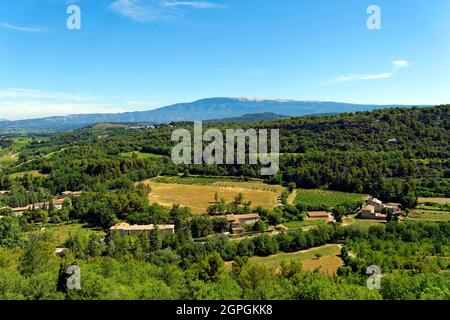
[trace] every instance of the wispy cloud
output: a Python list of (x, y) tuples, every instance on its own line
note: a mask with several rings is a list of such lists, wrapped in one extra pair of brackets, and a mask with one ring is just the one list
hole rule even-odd
[(224, 8), (224, 5), (216, 3), (204, 1), (178, 1), (156, 0), (114, 0), (109, 7), (109, 9), (125, 17), (141, 22), (159, 20), (164, 20), (172, 17), (181, 14), (180, 8), (185, 7), (185, 8), (202, 9), (215, 9)]
[(161, 15), (157, 7), (153, 1), (146, 3), (148, 4), (143, 4), (142, 1), (136, 0), (116, 0), (111, 4), (109, 8), (113, 11), (123, 16), (140, 22), (154, 20)]
[(8, 23), (2, 22), (0, 22), (0, 28), (8, 29), (16, 31), (24, 32), (39, 33), (43, 33), (48, 32), (48, 29), (43, 27), (26, 27), (16, 26)]
[(410, 63), (405, 60), (397, 60), (391, 62), (392, 67), (393, 67), (392, 71), (388, 72), (381, 73), (365, 74), (355, 74), (351, 73), (339, 76), (334, 78), (329, 81), (331, 83), (335, 83), (353, 81), (362, 81), (373, 80), (386, 79), (392, 77), (398, 70), (409, 67)]
[(30, 89), (12, 88), (0, 89), (0, 118), (3, 119), (15, 120), (60, 115), (99, 113), (114, 113), (139, 110), (149, 110), (161, 105), (153, 100), (155, 98), (146, 96), (140, 97), (118, 96), (94, 96), (76, 93), (54, 92), (45, 91)]
[(36, 90), (32, 89), (12, 88), (6, 89), (0, 89), (0, 100), (5, 98), (18, 99), (60, 99), (80, 101), (89, 101), (91, 98), (87, 96), (84, 96), (80, 94), (72, 94), (57, 92), (52, 92)]
[(166, 2), (162, 2), (162, 6), (169, 7), (181, 7), (183, 6), (188, 7), (192, 7), (198, 9), (213, 9), (224, 8), (225, 6), (221, 4), (203, 1), (198, 2), (194, 1), (164, 1)]
[(341, 75), (331, 80), (330, 82), (341, 82), (352, 81), (365, 80), (369, 80), (384, 79), (389, 78), (393, 75), (392, 71), (387, 73), (373, 74), (351, 74)]
[(395, 69), (396, 70), (409, 67), (410, 65), (410, 63), (408, 61), (404, 60), (395, 60), (397, 61), (393, 61), (392, 64)]

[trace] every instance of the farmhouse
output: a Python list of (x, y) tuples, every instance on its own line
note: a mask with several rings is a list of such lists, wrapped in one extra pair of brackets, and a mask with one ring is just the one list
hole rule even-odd
[(385, 206), (385, 208), (390, 209), (392, 213), (396, 212), (400, 212), (401, 210), (401, 204), (397, 203), (387, 203)]
[(32, 209), (32, 205), (27, 205), (29, 206), (13, 208), (9, 208), (15, 216), (22, 216), (25, 211), (30, 210)]
[[(47, 202), (40, 202), (32, 204), (22, 207), (18, 207), (14, 208), (8, 207), (0, 208), (1, 209), (10, 209), (14, 215), (18, 216), (22, 216), (25, 211), (29, 210), (44, 209), (48, 209), (50, 202), (46, 201)], [(59, 198), (52, 200), (52, 202), (54, 209), (59, 210), (63, 208), (64, 203), (67, 198)]]
[(367, 206), (373, 206), (375, 211), (381, 213), (381, 212), (384, 208), (382, 201), (376, 198), (370, 198), (366, 203)]
[[(62, 209), (65, 199), (63, 198), (59, 198), (52, 200), (52, 202), (53, 208), (58, 210)], [(31, 208), (29, 209), (45, 209), (49, 207), (50, 203), (51, 202), (47, 201), (45, 202), (41, 202), (30, 205)]]
[(369, 219), (386, 220), (387, 216), (388, 215), (376, 212), (375, 206), (371, 205), (366, 205), (362, 207), (360, 214), (361, 219)]
[(61, 194), (63, 198), (68, 198), (77, 197), (81, 195), (82, 193), (82, 191), (63, 191), (65, 192), (61, 192), (63, 193)]
[(330, 218), (330, 214), (328, 212), (324, 211), (312, 211), (307, 213), (309, 219), (328, 219)]
[(65, 199), (61, 198), (60, 199), (56, 199), (52, 201), (52, 205), (53, 203), (54, 208), (59, 210), (62, 209), (65, 201)]
[(398, 203), (391, 203), (383, 204), (383, 202), (376, 198), (372, 198), (367, 201), (365, 206), (363, 206), (360, 212), (360, 219), (368, 219), (387, 220), (387, 211), (391, 213), (397, 213), (401, 212), (401, 205)]
[(146, 225), (131, 225), (127, 223), (120, 223), (110, 228), (110, 232), (117, 231), (118, 231), (121, 236), (125, 236), (134, 234), (135, 235), (145, 232), (145, 233), (149, 233), (154, 230), (157, 229), (163, 233), (167, 233), (174, 234), (175, 232), (175, 225), (152, 225), (154, 224)]
[(242, 233), (246, 230), (244, 228), (245, 226), (246, 225), (250, 225), (254, 224), (260, 220), (260, 218), (258, 214), (248, 214), (238, 215), (230, 214), (225, 216), (228, 223), (228, 228), (233, 234), (237, 234)]

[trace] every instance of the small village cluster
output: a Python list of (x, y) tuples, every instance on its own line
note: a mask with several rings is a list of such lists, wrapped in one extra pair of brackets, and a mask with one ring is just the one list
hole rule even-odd
[[(373, 197), (366, 201), (366, 202), (357, 215), (360, 219), (387, 220), (389, 214), (396, 214), (401, 213), (401, 204), (397, 203), (384, 203), (380, 200)], [(118, 232), (121, 236), (125, 236), (133, 234), (145, 233), (149, 233), (156, 229), (163, 233), (175, 234), (175, 225), (171, 224), (163, 225), (131, 225), (125, 222), (121, 222), (111, 227), (109, 232)], [(58, 197), (50, 201), (36, 203), (17, 208), (5, 207), (11, 210), (14, 215), (21, 216), (24, 212), (28, 210), (45, 209), (52, 205), (54, 209), (58, 210), (62, 209), (65, 202), (70, 201), (74, 198), (81, 195), (83, 191), (65, 191)], [(244, 214), (239, 215), (233, 214), (229, 214), (222, 216), (216, 216), (213, 218), (224, 218), (227, 222), (227, 229), (230, 234), (242, 234), (246, 233), (246, 226), (253, 225), (259, 221), (261, 221), (261, 217), (256, 213)], [(328, 223), (335, 223), (335, 219), (332, 213), (325, 211), (311, 211), (307, 213), (307, 220), (324, 220)], [(8, 191), (0, 191), (3, 193)]]
[[(358, 216), (362, 219), (387, 220), (388, 214), (401, 213), (401, 205), (398, 203), (387, 203), (385, 204), (377, 198), (370, 198), (361, 209)], [(117, 231), (122, 236), (134, 234), (137, 235), (143, 232), (150, 232), (157, 229), (163, 233), (175, 233), (175, 225), (131, 225), (127, 223), (120, 223), (110, 228), (111, 232)], [(261, 220), (260, 216), (256, 213), (251, 214), (244, 214), (240, 215), (230, 214), (223, 216), (217, 216), (220, 217), (225, 218), (228, 224), (226, 229), (232, 234), (241, 234), (245, 233), (245, 226), (254, 224)], [(329, 223), (334, 223), (335, 219), (331, 213), (326, 211), (311, 211), (307, 213), (307, 220), (315, 220), (322, 219)]]
[[(50, 205), (53, 205), (54, 208), (58, 210), (62, 209), (65, 201), (71, 201), (73, 198), (81, 195), (83, 191), (75, 191), (77, 192), (69, 191), (65, 191), (58, 197), (50, 201), (39, 202), (22, 207), (15, 207), (17, 208), (8, 207), (0, 208), (1, 209), (10, 209), (14, 215), (18, 216), (22, 216), (25, 211), (29, 210), (33, 210), (49, 208)], [(6, 193), (7, 191), (1, 191)]]

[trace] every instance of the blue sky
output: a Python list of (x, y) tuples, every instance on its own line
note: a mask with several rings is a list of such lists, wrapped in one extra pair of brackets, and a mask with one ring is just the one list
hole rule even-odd
[[(146, 110), (178, 102), (185, 102), (208, 97), (253, 97), (310, 100), (320, 100), (378, 104), (429, 104), (450, 103), (450, 0), (215, 0), (195, 1), (161, 0), (4, 0), (0, 2), (0, 118), (17, 119), (63, 114)], [(66, 8), (73, 2), (81, 8), (81, 30), (66, 29)], [(381, 8), (381, 30), (369, 30), (366, 25), (368, 6), (373, 4)]]

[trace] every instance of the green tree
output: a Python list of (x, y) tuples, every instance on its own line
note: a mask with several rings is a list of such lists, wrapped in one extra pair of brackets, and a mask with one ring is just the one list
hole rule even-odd
[(23, 255), (20, 261), (19, 268), (22, 275), (29, 276), (36, 274), (43, 273), (53, 269), (55, 265), (54, 245), (50, 242), (42, 241), (36, 241), (30, 240), (26, 245), (24, 249)]
[(198, 266), (199, 270), (199, 278), (204, 281), (211, 282), (217, 282), (224, 270), (224, 261), (218, 253), (212, 253), (204, 258), (200, 261)]
[(21, 227), (18, 218), (10, 216), (6, 216), (0, 219), (0, 245), (7, 247), (13, 247), (19, 244), (21, 239), (22, 233)]

